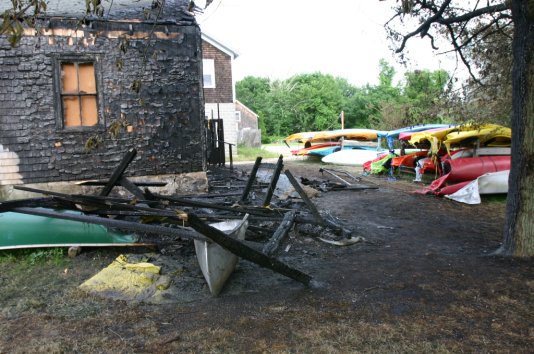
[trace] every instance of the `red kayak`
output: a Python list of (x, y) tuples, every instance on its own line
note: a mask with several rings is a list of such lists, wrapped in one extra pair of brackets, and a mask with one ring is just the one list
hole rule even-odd
[(430, 193), (441, 195), (453, 193), (457, 187), (446, 188), (446, 184), (451, 182), (456, 183), (470, 181), (474, 180), (482, 175), (487, 173), (508, 170), (510, 169), (511, 161), (511, 156), (482, 156), (478, 157), (453, 159), (448, 159), (443, 162), (444, 175), (438, 179), (434, 180), (430, 186), (417, 192), (425, 194)]

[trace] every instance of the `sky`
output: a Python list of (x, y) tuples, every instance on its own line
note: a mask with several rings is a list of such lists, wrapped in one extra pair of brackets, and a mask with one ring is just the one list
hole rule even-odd
[[(197, 19), (202, 31), (239, 54), (232, 69), (236, 82), (249, 75), (283, 80), (297, 74), (319, 72), (344, 78), (356, 86), (362, 86), (368, 83), (373, 85), (378, 83), (379, 61), (382, 57), (396, 68), (398, 73), (396, 80), (400, 79), (405, 70), (427, 69), (432, 70), (444, 69), (452, 73), (455, 67), (455, 58), (442, 55), (436, 56), (432, 51), (428, 40), (424, 40), (417, 37), (409, 42), (408, 51), (410, 62), (407, 68), (400, 65), (389, 47), (390, 43), (387, 38), (383, 25), (392, 15), (391, 7), (395, 1), (359, 0), (214, 0)], [(196, 5), (204, 7), (205, 0), (197, 0)]]

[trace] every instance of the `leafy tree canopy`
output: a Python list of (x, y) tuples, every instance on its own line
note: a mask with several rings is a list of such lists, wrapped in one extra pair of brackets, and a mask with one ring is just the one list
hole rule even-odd
[(383, 59), (378, 63), (380, 69), (378, 86), (366, 85), (362, 87), (356, 87), (344, 79), (321, 73), (299, 74), (288, 79), (271, 81), (266, 78), (246, 77), (236, 84), (237, 98), (260, 115), (260, 122), (265, 124), (264, 135), (282, 137), (300, 131), (311, 131), (341, 128), (340, 112), (344, 112), (345, 128), (363, 128), (392, 129), (405, 125), (436, 121), (438, 115), (435, 111), (434, 104), (441, 102), (446, 92), (446, 85), (450, 77), (445, 71), (429, 71), (407, 72), (404, 80), (394, 86), (395, 68)]

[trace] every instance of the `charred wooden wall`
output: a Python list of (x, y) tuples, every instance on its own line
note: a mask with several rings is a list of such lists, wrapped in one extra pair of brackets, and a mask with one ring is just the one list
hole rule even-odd
[[(205, 170), (205, 143), (202, 81), (201, 34), (197, 25), (180, 25), (170, 24), (154, 26), (149, 24), (97, 21), (88, 25), (64, 20), (48, 21), (39, 36), (29, 30), (16, 48), (11, 48), (5, 37), (0, 37), (0, 184), (52, 182), (107, 177), (129, 148), (136, 148), (139, 154), (127, 170), (127, 175), (148, 175), (186, 173)], [(57, 61), (68, 56), (96, 58), (96, 65), (101, 126), (87, 129), (70, 129), (62, 127), (58, 119), (58, 80)], [(138, 79), (141, 84), (138, 92), (131, 87)]]

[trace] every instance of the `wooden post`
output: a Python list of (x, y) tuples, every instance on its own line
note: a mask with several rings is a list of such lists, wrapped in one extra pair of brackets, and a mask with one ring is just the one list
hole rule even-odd
[(263, 207), (268, 207), (272, 198), (275, 189), (282, 169), (283, 167), (283, 155), (280, 155), (279, 157), (272, 176), (271, 181), (268, 188), (267, 193), (263, 202)]
[(296, 269), (292, 268), (275, 258), (272, 258), (254, 249), (249, 247), (237, 240), (230, 237), (223, 232), (205, 223), (199, 218), (193, 214), (189, 214), (188, 221), (191, 226), (199, 233), (205, 236), (229, 251), (242, 258), (257, 264), (262, 267), (270, 269), (283, 275), (309, 286), (312, 279), (312, 277)]
[(233, 159), (232, 144), (229, 144), (229, 150), (230, 166), (230, 170), (233, 171)]
[(258, 156), (260, 157), (257, 157), (246, 185), (242, 195), (241, 198), (241, 202), (245, 202), (248, 198), (248, 195), (251, 189), (253, 184), (256, 177), (256, 175), (262, 160), (262, 156)]

